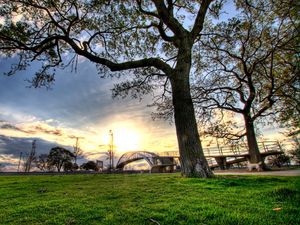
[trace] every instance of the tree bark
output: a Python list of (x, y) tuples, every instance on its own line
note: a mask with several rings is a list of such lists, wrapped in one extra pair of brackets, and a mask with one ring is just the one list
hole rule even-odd
[(180, 156), (181, 170), (182, 175), (186, 177), (191, 177), (208, 178), (214, 176), (210, 168), (204, 155), (199, 135), (195, 116), (194, 107), (191, 95), (189, 77), (190, 79), (190, 74), (192, 58), (191, 53), (193, 44), (188, 34), (180, 39), (180, 47), (179, 47), (177, 63), (172, 75), (169, 76), (170, 78), (172, 90), (172, 98), (174, 110), (174, 117)]
[[(263, 162), (259, 149), (256, 137), (253, 120), (252, 119), (249, 115), (245, 115), (244, 113), (244, 119), (246, 131), (247, 144), (248, 146), (250, 158), (250, 163), (257, 163), (261, 162), (263, 164)], [(263, 165), (261, 166), (263, 167)]]
[(197, 127), (192, 99), (190, 93), (189, 80), (189, 76), (185, 74), (178, 74), (175, 78), (171, 79), (172, 88), (172, 92), (176, 130), (179, 149), (182, 175), (186, 177), (197, 177), (206, 178), (213, 177), (213, 173), (209, 167), (206, 159), (204, 155)]

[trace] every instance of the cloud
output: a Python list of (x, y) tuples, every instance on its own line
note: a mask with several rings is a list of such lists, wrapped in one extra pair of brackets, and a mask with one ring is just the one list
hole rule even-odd
[(124, 169), (127, 170), (133, 170), (131, 169), (138, 170), (145, 170), (150, 169), (150, 167), (148, 163), (144, 160), (138, 160), (140, 161), (136, 161), (132, 163), (126, 165)]
[[(1, 124), (6, 123), (14, 124), (23, 123), (29, 123), (37, 120), (37, 118), (28, 113), (23, 113), (22, 110), (15, 110), (17, 109), (13, 107), (13, 108), (6, 106), (8, 105), (2, 104), (1, 106), (1, 98), (0, 101), (0, 122)], [(2, 88), (0, 84), (0, 95), (2, 98), (1, 88)], [(0, 80), (1, 80), (1, 76), (0, 75)], [(0, 82), (1, 84), (1, 81)], [(11, 122), (8, 122), (9, 121)]]
[(9, 160), (14, 156), (11, 154), (6, 154), (8, 155), (4, 154), (1, 154), (0, 156), (0, 160), (1, 164), (14, 164), (10, 162), (4, 162)]
[(17, 166), (18, 164), (16, 160), (11, 160), (10, 156), (4, 156), (0, 155), (0, 172), (11, 171), (16, 171)]
[(4, 158), (4, 155), (10, 155), (14, 158), (18, 158), (21, 152), (25, 153), (29, 153), (31, 149), (32, 141), (36, 139), (36, 144), (37, 148), (36, 150), (37, 154), (39, 154), (48, 153), (50, 149), (56, 146), (61, 146), (68, 149), (72, 149), (72, 147), (70, 146), (64, 146), (56, 142), (53, 142), (39, 138), (35, 138), (15, 137), (11, 137), (3, 135), (0, 135), (0, 153)]
[[(27, 88), (24, 79), (30, 79), (30, 75), (38, 66), (34, 64), (29, 68), (27, 73), (20, 73), (10, 77), (0, 76), (0, 93), (1, 97), (0, 102), (0, 115), (1, 119), (6, 119), (17, 123), (21, 123), (31, 118), (24, 118), (29, 115), (34, 120), (37, 118), (42, 118), (45, 120), (52, 118), (57, 121), (63, 121), (64, 125), (76, 128), (80, 128), (84, 126), (91, 126), (97, 121), (102, 121), (115, 115), (130, 115), (132, 119), (139, 118), (147, 116), (151, 118), (149, 110), (146, 106), (149, 102), (149, 97), (145, 97), (144, 101), (140, 102), (136, 100), (127, 99), (121, 100), (116, 99), (112, 101), (111, 94), (111, 90), (114, 83), (119, 81), (116, 79), (100, 79), (98, 73), (93, 63), (84, 62), (80, 66), (77, 73), (71, 73), (68, 69), (64, 70), (57, 70), (56, 81), (51, 90)], [(12, 60), (0, 60), (0, 72), (5, 71), (6, 67), (12, 63)], [(14, 112), (18, 111), (19, 118), (15, 118)], [(3, 110), (8, 111), (6, 114)], [(3, 113), (5, 117), (1, 116)]]
[(24, 131), (17, 127), (11, 124), (6, 123), (2, 125), (1, 124), (0, 129), (7, 129), (19, 131), (24, 132)]
[(25, 133), (32, 134), (36, 133), (33, 131), (29, 131), (22, 129), (17, 126), (7, 122), (7, 121), (2, 120), (1, 122), (0, 120), (0, 129), (4, 130), (8, 130), (20, 132)]
[[(15, 137), (11, 137), (3, 135), (0, 135), (0, 164), (5, 166), (5, 168), (1, 170), (5, 171), (16, 171), (18, 165), (20, 154), (25, 158), (29, 153), (31, 149), (33, 139), (36, 140), (36, 155), (44, 154), (48, 154), (51, 148), (58, 146), (65, 148), (71, 151), (73, 150), (73, 147), (68, 145), (63, 145), (59, 143), (50, 141), (40, 138), (33, 138)], [(88, 154), (84, 156), (78, 160), (78, 164), (82, 164), (82, 163), (92, 159), (99, 159), (99, 153), (97, 153), (97, 156), (90, 158)], [(107, 159), (102, 155), (101, 159), (105, 161)]]
[(64, 134), (62, 130), (57, 128), (55, 129), (44, 127), (42, 125), (38, 125), (34, 127), (34, 130), (37, 131), (44, 132), (42, 133), (53, 135), (59, 136), (63, 136)]
[[(51, 119), (43, 120), (35, 119), (37, 120), (16, 124), (6, 121), (8, 120), (3, 120), (0, 123), (0, 134), (11, 137), (37, 138), (46, 139), (44, 140), (53, 141), (65, 145), (73, 145), (74, 139), (78, 137), (81, 140), (85, 140), (84, 136), (80, 131), (73, 129), (68, 128), (61, 126), (59, 122)], [(54, 123), (56, 125), (50, 125)]]
[(69, 138), (74, 139), (85, 139), (85, 137), (76, 136), (74, 135), (68, 135)]
[[(1, 166), (5, 167), (8, 166), (15, 166), (15, 164), (13, 163), (7, 162), (3, 162), (5, 163), (1, 163)], [(1, 160), (1, 155), (0, 158)]]
[[(64, 134), (64, 132), (60, 129), (49, 126), (46, 122), (39, 122), (40, 124), (32, 126), (33, 127), (27, 128), (23, 128), (23, 129), (17, 126), (3, 120), (1, 121), (0, 122), (0, 129), (16, 131), (24, 133), (31, 134), (43, 133), (56, 136), (63, 136)], [(24, 127), (24, 122), (23, 125)]]

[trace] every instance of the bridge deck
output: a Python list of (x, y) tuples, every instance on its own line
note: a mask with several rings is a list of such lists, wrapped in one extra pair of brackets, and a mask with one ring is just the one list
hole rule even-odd
[[(233, 157), (231, 158), (236, 157), (248, 157), (250, 156), (249, 153), (245, 153), (241, 154), (230, 154), (214, 155), (204, 155), (208, 158), (218, 158), (227, 157), (225, 158), (230, 157), (228, 158)], [(282, 154), (283, 152), (284, 151), (279, 151), (271, 150), (273, 151), (263, 152), (259, 153), (264, 157), (271, 155), (273, 155)]]
[[(204, 155), (207, 157), (223, 157), (221, 156), (228, 157), (238, 157), (249, 156), (248, 146), (244, 145), (232, 145), (234, 146), (217, 147), (213, 147), (203, 148)], [(260, 142), (258, 143), (261, 154), (264, 156), (272, 155), (277, 153), (280, 154), (283, 152), (279, 143), (275, 141), (271, 141), (267, 142), (268, 141), (264, 142)], [(166, 152), (161, 152), (157, 153), (160, 157), (167, 156), (171, 156), (177, 158), (179, 157), (179, 152), (177, 151), (170, 151)]]

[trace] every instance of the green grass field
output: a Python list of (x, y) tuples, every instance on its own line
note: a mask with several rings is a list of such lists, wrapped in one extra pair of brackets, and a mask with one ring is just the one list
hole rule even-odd
[(165, 225), (178, 224), (216, 224), (220, 225), (254, 224), (289, 224), (293, 225), (300, 224), (300, 177), (274, 177), (252, 176), (218, 176), (213, 179), (199, 179), (181, 178), (179, 174), (161, 174), (109, 175), (98, 174), (100, 175), (74, 175), (52, 176), (12, 176), (0, 177), (0, 225), (15, 224), (21, 225), (34, 224), (104, 224), (111, 225), (126, 224), (130, 225), (155, 224)]

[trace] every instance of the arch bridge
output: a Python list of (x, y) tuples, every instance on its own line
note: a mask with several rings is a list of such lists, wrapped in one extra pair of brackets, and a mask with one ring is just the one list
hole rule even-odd
[(125, 166), (132, 162), (142, 160), (144, 159), (149, 165), (151, 169), (149, 170), (152, 172), (171, 172), (174, 170), (175, 162), (174, 157), (170, 156), (160, 156), (152, 152), (144, 151), (133, 151), (131, 152), (127, 152), (122, 155), (118, 161), (116, 167), (116, 169), (123, 170)]
[[(116, 166), (116, 169), (123, 170), (126, 165), (132, 162), (144, 159), (146, 160), (150, 167), (152, 172), (172, 172), (176, 164), (175, 158), (179, 159), (179, 153), (174, 151), (170, 152), (163, 152), (159, 155), (155, 153), (146, 151), (134, 151), (125, 153), (121, 156)], [(249, 152), (247, 146), (241, 145), (236, 145), (232, 146), (216, 147), (207, 148), (203, 149), (205, 156), (208, 160), (209, 166), (212, 168), (220, 167), (222, 169), (229, 168), (230, 165), (242, 162), (250, 162), (250, 157)], [(262, 143), (259, 143), (260, 153), (263, 158), (272, 155), (278, 155), (283, 153), (280, 143), (275, 141), (266, 142), (266, 141)]]

